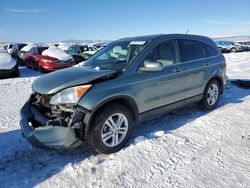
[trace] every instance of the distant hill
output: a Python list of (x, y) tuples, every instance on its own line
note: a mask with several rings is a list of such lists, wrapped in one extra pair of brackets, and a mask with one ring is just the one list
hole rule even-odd
[(70, 43), (74, 43), (78, 44), (83, 43), (98, 43), (107, 42), (108, 43), (112, 41), (108, 40), (80, 40), (74, 39), (71, 39), (67, 40), (63, 40), (58, 42)]
[(215, 40), (226, 40), (238, 42), (243, 41), (250, 41), (250, 36), (227, 36), (223, 37), (211, 37)]

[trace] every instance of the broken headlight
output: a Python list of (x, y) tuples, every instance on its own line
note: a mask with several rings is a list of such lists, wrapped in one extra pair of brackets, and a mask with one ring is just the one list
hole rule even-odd
[(70, 88), (65, 89), (56, 94), (51, 98), (50, 103), (51, 105), (68, 104), (73, 104), (77, 103), (84, 94), (90, 89), (92, 85), (84, 85), (82, 86), (78, 86)]

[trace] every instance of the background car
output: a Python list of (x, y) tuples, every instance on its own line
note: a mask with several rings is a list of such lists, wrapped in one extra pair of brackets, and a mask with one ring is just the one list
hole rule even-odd
[(241, 52), (245, 51), (245, 48), (240, 44), (236, 42), (232, 41), (229, 42), (234, 46), (231, 50), (231, 52)]
[(23, 65), (23, 61), (22, 60), (19, 56), (20, 54), (20, 50), (27, 45), (29, 44), (26, 43), (15, 43), (12, 48), (11, 52), (11, 56), (16, 60), (18, 64)]
[(11, 43), (7, 43), (9, 44), (4, 45), (4, 47), (8, 53), (11, 53), (12, 51), (13, 44)]
[(75, 46), (71, 46), (67, 51), (68, 54), (72, 55), (77, 65), (77, 63), (78, 63), (86, 60), (93, 55), (93, 54), (97, 52), (97, 48), (93, 46), (83, 45), (73, 45)]
[(18, 52), (18, 56), (23, 63), (24, 63), (25, 59), (25, 54), (32, 48), (38, 46), (35, 44), (31, 43), (29, 44), (28, 44), (19, 50), (21, 51)]
[[(41, 72), (48, 72), (53, 71), (64, 68), (70, 67), (74, 65), (75, 65), (74, 59), (70, 56), (66, 56), (67, 54), (61, 50), (57, 49), (50, 49), (47, 47), (33, 47), (26, 53), (25, 58), (25, 62), (27, 67), (32, 69), (37, 70)], [(60, 58), (60, 56), (64, 55), (67, 58)], [(44, 54), (42, 53), (45, 52)]]
[(38, 64), (41, 59), (43, 56), (42, 57), (42, 52), (47, 49), (49, 48), (47, 47), (43, 47), (39, 46), (41, 47), (34, 47), (29, 50), (25, 55), (24, 57), (25, 65), (29, 68), (36, 70), (38, 70)]
[(244, 51), (243, 47), (241, 45), (234, 43), (236, 42), (226, 41), (215, 41), (215, 42), (220, 50), (222, 50), (220, 51), (224, 53), (233, 52), (240, 52)]
[(0, 50), (0, 79), (14, 77), (18, 77), (19, 75), (19, 71), (17, 63), (15, 59), (11, 57), (11, 55), (7, 53), (2, 50)]
[(241, 45), (242, 45), (245, 50), (246, 51), (250, 51), (250, 42), (237, 42)]

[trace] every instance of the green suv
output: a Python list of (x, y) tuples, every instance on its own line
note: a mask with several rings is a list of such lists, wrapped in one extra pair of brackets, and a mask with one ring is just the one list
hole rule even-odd
[(32, 145), (51, 148), (71, 148), (85, 142), (101, 153), (112, 153), (120, 150), (127, 142), (135, 125), (141, 122), (153, 119), (175, 109), (191, 103), (199, 103), (209, 110), (215, 108), (227, 82), (227, 78), (225, 74), (226, 64), (225, 59), (214, 42), (206, 37), (194, 35), (172, 34), (168, 35), (156, 35), (126, 38), (115, 41), (99, 51), (86, 61), (83, 67), (69, 68), (44, 75), (34, 81), (30, 98), (21, 110), (21, 127), (23, 134)]

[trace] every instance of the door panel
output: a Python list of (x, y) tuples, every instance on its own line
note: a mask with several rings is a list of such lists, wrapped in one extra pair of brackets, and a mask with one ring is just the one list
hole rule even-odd
[(206, 61), (207, 60), (197, 60), (199, 61), (194, 61), (182, 64), (182, 70), (184, 71), (185, 83), (184, 89), (186, 98), (189, 98), (200, 94), (203, 93), (204, 85), (206, 83), (207, 71), (207, 66), (205, 65)]
[(208, 70), (208, 65), (206, 65), (207, 61), (205, 53), (203, 48), (201, 44), (201, 42), (193, 40), (179, 39), (178, 42), (179, 51), (180, 55), (181, 66), (184, 73), (185, 81), (184, 89), (185, 91), (185, 97), (188, 98), (198, 95), (202, 93), (203, 93), (204, 85), (205, 84)]
[(169, 67), (164, 70), (160, 72), (156, 72), (138, 73), (137, 77), (141, 80), (138, 84), (137, 82), (136, 84), (140, 92), (138, 92), (138, 96), (136, 96), (137, 100), (142, 107), (141, 110), (142, 112), (150, 110), (156, 108), (182, 100), (185, 98), (184, 93), (184, 83), (183, 72), (179, 72), (177, 73), (172, 70), (176, 67), (174, 65), (173, 67)]
[(137, 99), (142, 107), (140, 112), (143, 112), (169, 104), (176, 102), (185, 98), (184, 92), (184, 83), (185, 79), (183, 76), (183, 72), (178, 61), (177, 45), (176, 40), (167, 40), (157, 45), (148, 55), (143, 62), (141, 66), (145, 66), (149, 62), (153, 63), (154, 62), (161, 63), (164, 68), (162, 71), (152, 72), (138, 72), (136, 76), (136, 80), (141, 80), (135, 84), (138, 88)]

